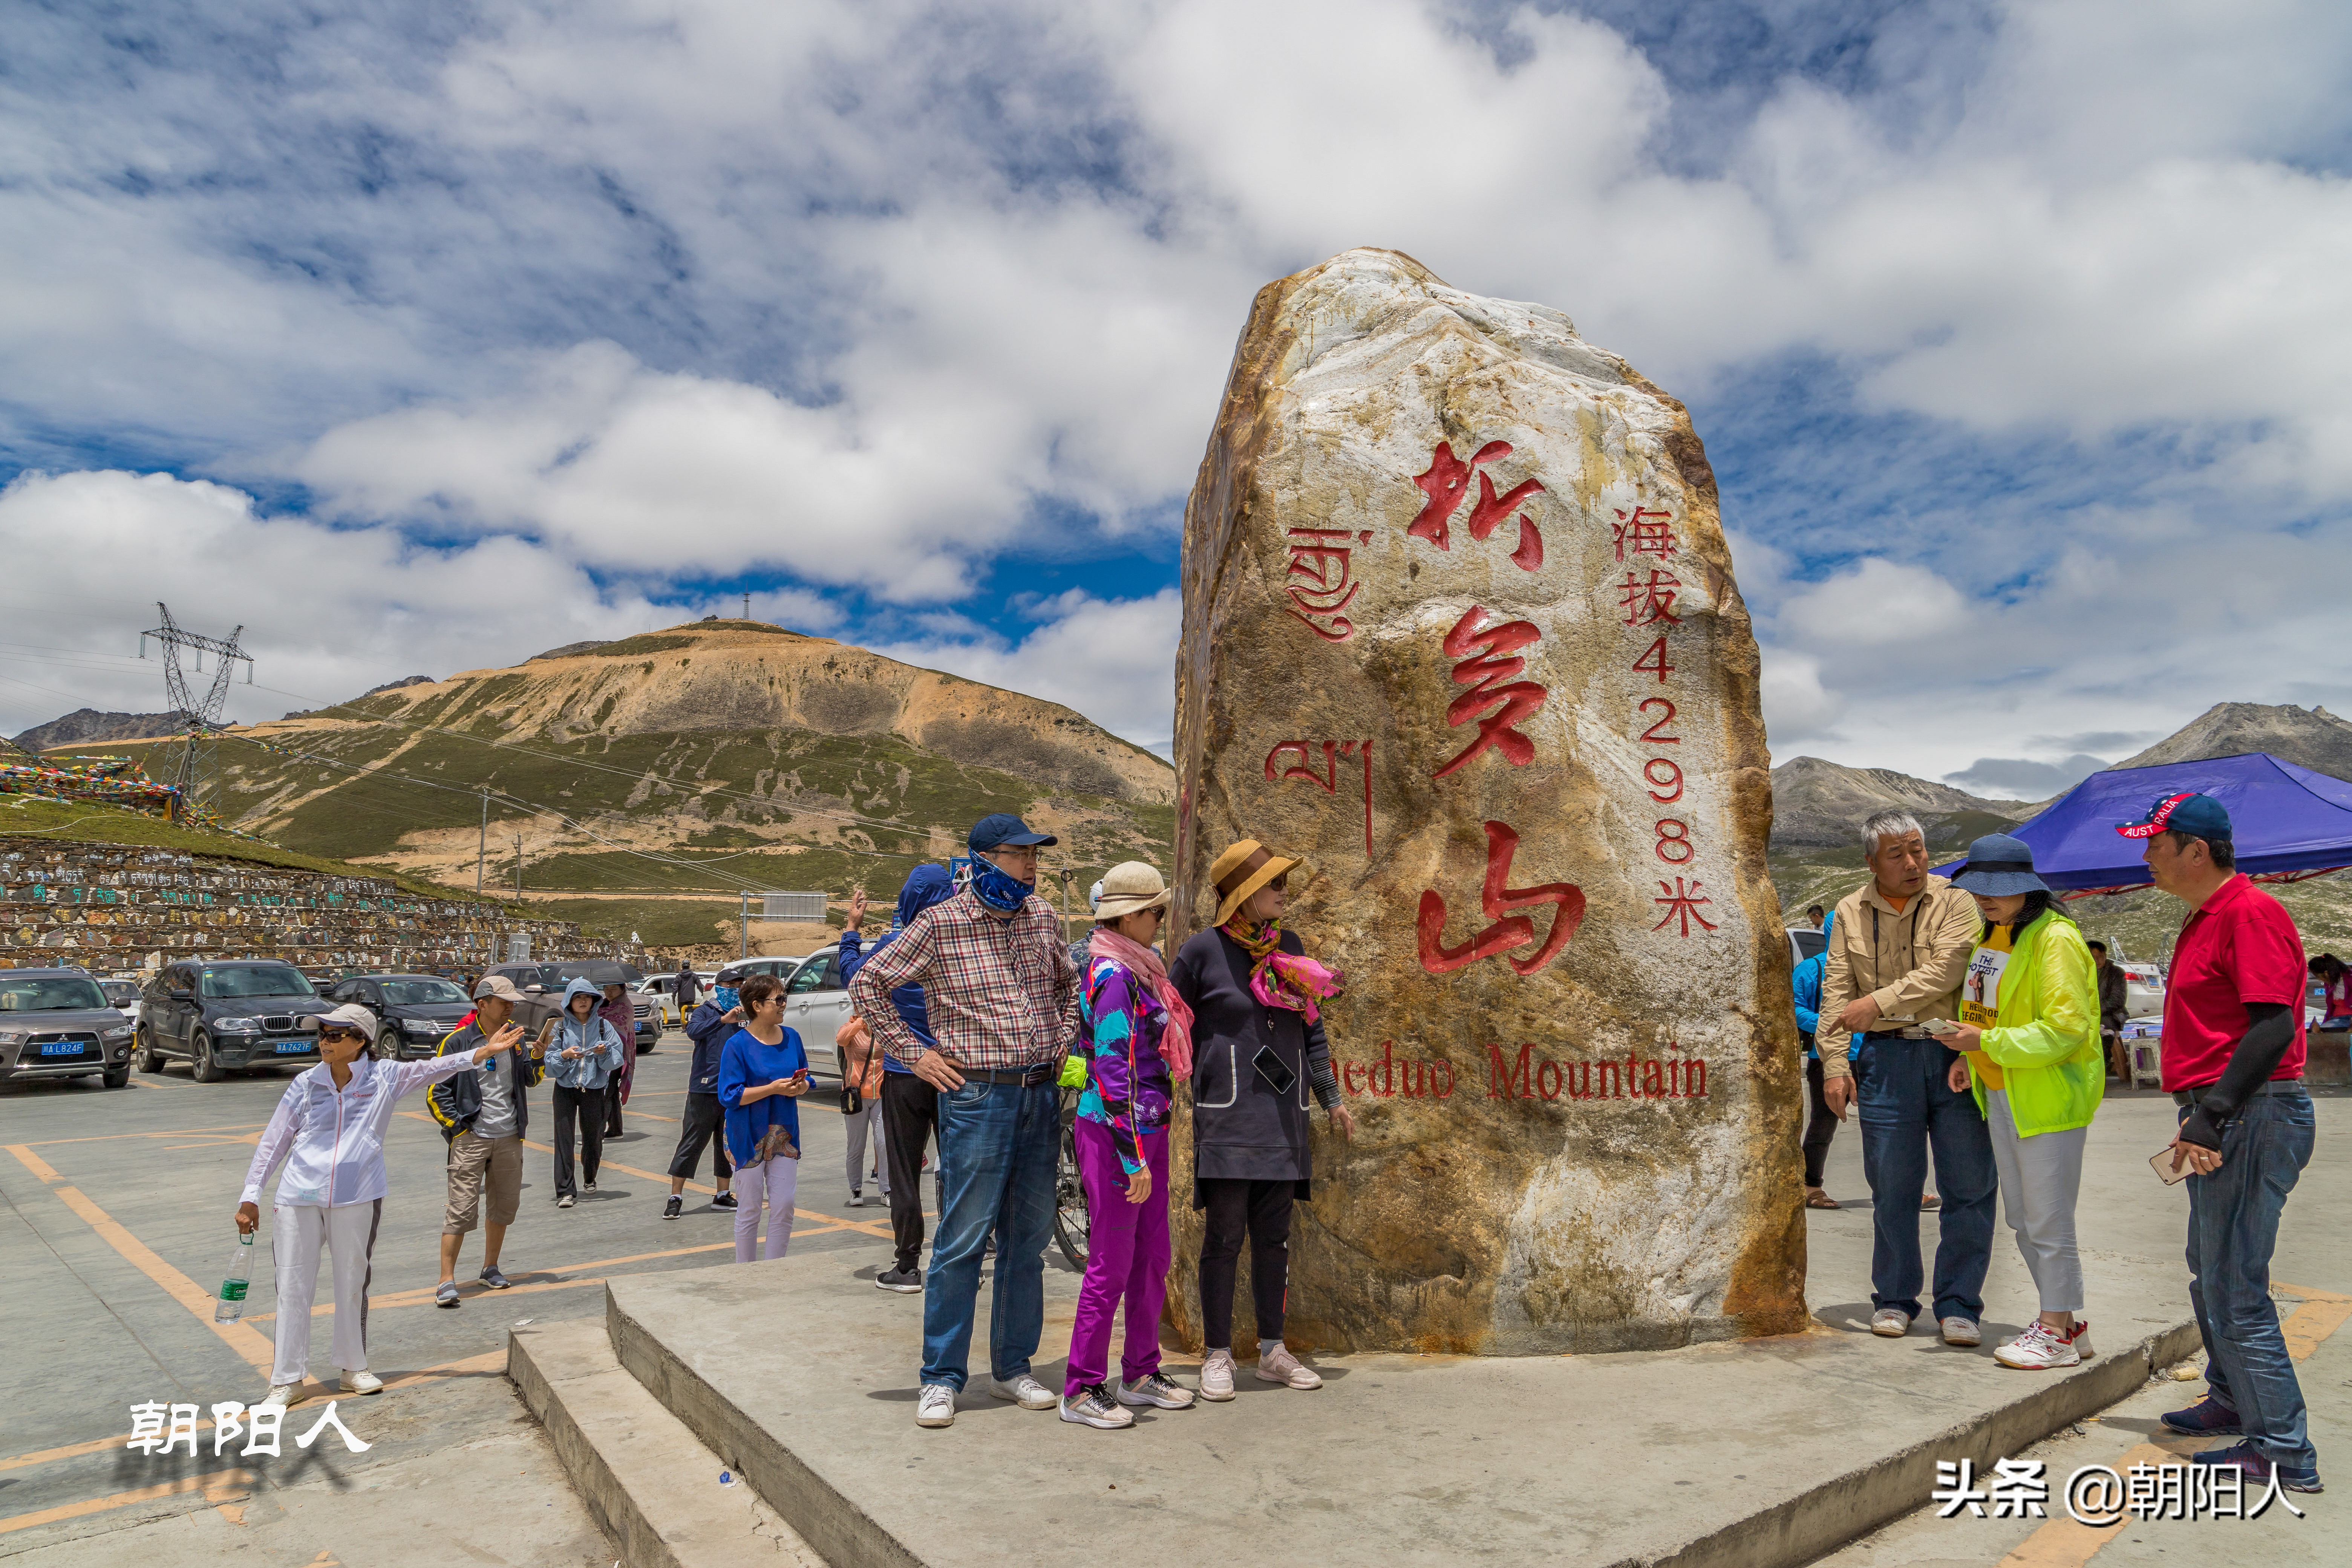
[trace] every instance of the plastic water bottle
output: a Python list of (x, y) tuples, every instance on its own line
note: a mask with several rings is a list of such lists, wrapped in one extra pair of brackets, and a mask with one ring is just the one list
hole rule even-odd
[(253, 1238), (252, 1234), (240, 1234), (237, 1245), (218, 1292), (214, 1315), (215, 1323), (235, 1322), (241, 1319), (249, 1288)]

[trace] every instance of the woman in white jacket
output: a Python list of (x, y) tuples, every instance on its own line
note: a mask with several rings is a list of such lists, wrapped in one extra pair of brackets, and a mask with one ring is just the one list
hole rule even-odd
[(345, 1394), (379, 1393), (383, 1384), (366, 1370), (365, 1320), (373, 1248), (387, 1185), (382, 1144), (397, 1100), (415, 1089), (475, 1068), (520, 1041), (522, 1029), (511, 1024), (473, 1053), (389, 1063), (372, 1059), (378, 1022), (365, 1008), (349, 1004), (319, 1016), (321, 1064), (301, 1072), (289, 1086), (257, 1146), (235, 1219), (241, 1235), (258, 1228), (261, 1189), (283, 1164), (274, 1206), (272, 1250), (277, 1295), (275, 1363), (266, 1402), (289, 1407), (306, 1396), (312, 1303), (321, 1245), (331, 1258), (335, 1302), (332, 1347)]

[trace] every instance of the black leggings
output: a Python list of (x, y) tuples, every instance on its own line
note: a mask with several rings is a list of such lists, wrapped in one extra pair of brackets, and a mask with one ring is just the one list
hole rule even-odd
[(1811, 1189), (1822, 1187), (1826, 1156), (1838, 1124), (1826, 1101), (1823, 1090), (1823, 1068), (1818, 1057), (1807, 1059), (1806, 1071), (1811, 1113), (1803, 1133), (1804, 1184)]
[(1207, 1214), (1199, 1279), (1206, 1348), (1213, 1350), (1231, 1348), (1233, 1303), (1239, 1256), (1246, 1232), (1250, 1246), (1256, 1333), (1262, 1341), (1282, 1338), (1286, 1304), (1287, 1244), (1297, 1183), (1291, 1180), (1267, 1181), (1209, 1178), (1197, 1184)]

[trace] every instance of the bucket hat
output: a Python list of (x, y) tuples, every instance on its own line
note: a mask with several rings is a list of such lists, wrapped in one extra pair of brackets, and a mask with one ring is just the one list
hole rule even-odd
[(2035, 871), (2032, 847), (2020, 839), (2007, 835), (1988, 835), (1972, 842), (1967, 861), (1951, 879), (1952, 885), (1972, 894), (1998, 898), (2051, 889)]
[(1094, 909), (1096, 920), (1107, 922), (1129, 914), (1166, 906), (1172, 897), (1158, 869), (1143, 862), (1127, 862), (1111, 868), (1103, 877)]
[(1221, 900), (1214, 923), (1222, 925), (1257, 890), (1303, 863), (1297, 858), (1275, 856), (1257, 840), (1244, 838), (1222, 852), (1212, 865), (1210, 878)]

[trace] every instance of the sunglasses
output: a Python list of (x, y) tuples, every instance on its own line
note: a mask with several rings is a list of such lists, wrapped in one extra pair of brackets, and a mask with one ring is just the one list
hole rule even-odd
[(1286, 890), (1287, 872), (1276, 876), (1266, 886), (1276, 890)]
[(320, 1037), (322, 1042), (330, 1040), (363, 1040), (365, 1037), (362, 1031), (348, 1027), (332, 1027), (320, 1030)]

